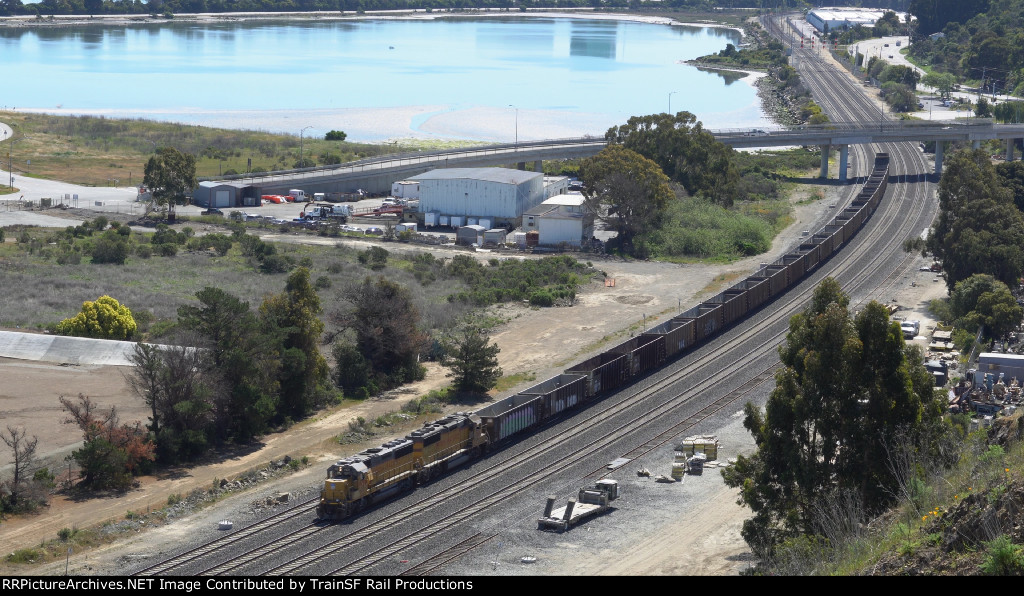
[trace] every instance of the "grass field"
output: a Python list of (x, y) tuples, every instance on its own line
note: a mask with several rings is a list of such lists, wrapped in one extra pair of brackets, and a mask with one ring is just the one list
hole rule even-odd
[[(137, 119), (116, 119), (88, 116), (58, 116), (0, 110), (0, 121), (12, 127), (13, 138), (1, 144), (3, 167), (12, 164), (15, 175), (52, 179), (88, 186), (129, 186), (142, 184), (145, 163), (161, 147), (171, 147), (196, 156), (198, 177), (222, 175), (229, 172), (270, 171), (294, 168), (299, 161), (300, 148), (304, 160), (312, 160), (317, 165), (340, 163), (373, 156), (471, 144), (448, 141), (416, 141), (381, 144), (364, 144), (255, 131), (222, 129)], [(11, 190), (5, 186), (0, 186), (0, 195)]]
[[(0, 327), (45, 329), (63, 319), (75, 315), (84, 301), (92, 301), (103, 295), (110, 295), (144, 318), (143, 328), (158, 338), (176, 320), (178, 306), (185, 304), (197, 304), (194, 293), (206, 286), (217, 287), (248, 302), (254, 309), (269, 295), (283, 292), (286, 273), (269, 274), (260, 272), (252, 259), (244, 256), (238, 244), (222, 257), (206, 251), (196, 252), (182, 250), (175, 256), (130, 257), (124, 265), (94, 264), (86, 257), (77, 264), (56, 263), (56, 230), (30, 228), (24, 229), (33, 242), (13, 242), (22, 235), (22, 230), (7, 228), (7, 242), (0, 246), (0, 277), (4, 279), (5, 298), (0, 304)], [(381, 271), (373, 271), (357, 263), (360, 250), (343, 246), (279, 243), (276, 251), (311, 269), (310, 279), (316, 283), (326, 316), (343, 305), (338, 294), (349, 285), (361, 283), (366, 275), (382, 275), (410, 289), (425, 325), (444, 327), (466, 310), (463, 306), (446, 302), (447, 293), (465, 288), (458, 280), (448, 280), (443, 284), (420, 285), (408, 268), (400, 267), (400, 250), (391, 255), (390, 266)]]

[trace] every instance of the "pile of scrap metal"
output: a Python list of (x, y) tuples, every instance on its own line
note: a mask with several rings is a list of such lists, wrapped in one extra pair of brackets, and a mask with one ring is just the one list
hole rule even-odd
[(1002, 373), (998, 375), (973, 370), (968, 373), (968, 378), (962, 378), (948, 392), (949, 413), (968, 413), (979, 417), (990, 418), (999, 414), (1011, 414), (1021, 405), (1022, 395), (1021, 385), (1017, 378), (1005, 379)]

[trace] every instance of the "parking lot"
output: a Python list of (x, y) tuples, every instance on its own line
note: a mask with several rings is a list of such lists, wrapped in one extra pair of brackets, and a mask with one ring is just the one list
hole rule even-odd
[[(245, 221), (264, 221), (276, 225), (302, 225), (301, 215), (310, 203), (280, 203), (266, 202), (260, 207), (220, 208), (221, 215), (226, 218), (232, 217), (237, 211)], [(378, 216), (360, 216), (351, 218), (339, 227), (342, 232), (357, 233), (374, 236), (381, 236), (389, 225), (394, 226), (401, 222), (396, 216), (386, 214)], [(338, 203), (340, 205), (350, 205), (354, 211), (371, 210), (385, 204), (386, 198), (373, 198), (356, 202)], [(454, 230), (429, 230), (417, 229), (418, 233), (445, 237), (454, 243), (455, 235)], [(180, 215), (201, 215), (208, 210), (204, 208), (191, 206), (178, 206), (175, 211)], [(314, 227), (319, 224), (306, 224), (307, 227)]]

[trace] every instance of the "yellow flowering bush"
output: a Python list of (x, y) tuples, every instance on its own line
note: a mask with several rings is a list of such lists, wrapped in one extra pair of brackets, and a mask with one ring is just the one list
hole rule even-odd
[(136, 331), (137, 325), (129, 309), (110, 296), (103, 296), (94, 301), (87, 301), (83, 303), (81, 311), (72, 318), (65, 319), (57, 324), (56, 331), (63, 335), (122, 340), (130, 338)]

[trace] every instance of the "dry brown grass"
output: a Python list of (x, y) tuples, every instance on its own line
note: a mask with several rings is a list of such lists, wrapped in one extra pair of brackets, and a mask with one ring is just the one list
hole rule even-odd
[[(253, 169), (276, 170), (292, 168), (298, 159), (299, 139), (297, 135), (274, 134), (262, 131), (231, 130), (137, 119), (116, 119), (88, 116), (60, 116), (0, 110), (0, 121), (12, 127), (14, 140), (6, 142), (0, 155), (5, 162), (11, 161), (15, 175), (54, 179), (91, 186), (118, 185), (123, 187), (142, 183), (145, 163), (159, 147), (172, 147), (197, 157), (197, 177), (216, 176), (233, 169), (238, 172), (246, 172), (251, 158)], [(318, 160), (323, 153), (335, 155), (343, 162), (386, 153), (414, 151), (424, 147), (364, 144), (327, 141), (315, 138), (305, 138), (304, 157)]]

